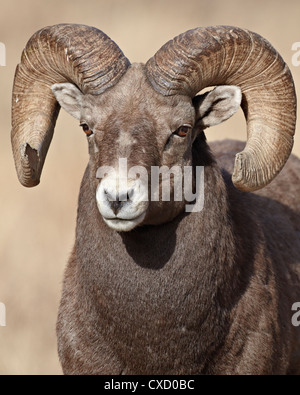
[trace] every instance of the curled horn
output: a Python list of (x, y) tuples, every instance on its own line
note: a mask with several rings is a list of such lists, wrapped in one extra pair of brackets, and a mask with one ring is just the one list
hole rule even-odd
[(235, 165), (232, 179), (236, 187), (243, 191), (253, 191), (261, 188), (269, 183), (282, 169), (292, 150), (296, 119), (296, 95), (292, 76), (289, 69), (277, 51), (273, 48), (269, 42), (259, 35), (250, 31), (228, 26), (215, 26), (217, 27), (198, 28), (185, 32), (167, 43), (147, 62), (147, 75), (154, 88), (163, 95), (185, 95), (193, 97), (205, 87), (217, 85), (236, 85), (241, 88), (243, 95), (242, 106), (247, 123), (247, 143), (245, 149), (236, 155)]
[(111, 39), (98, 29), (82, 25), (66, 24), (61, 24), (42, 29), (35, 33), (28, 42), (22, 54), (21, 61), (16, 70), (13, 89), (12, 104), (12, 146), (18, 177), (21, 183), (25, 186), (30, 187), (38, 184), (46, 155), (50, 144), (60, 107), (55, 98), (50, 88), (54, 83), (72, 82), (85, 94), (87, 93), (97, 95), (116, 84), (128, 68), (130, 63), (119, 48)]

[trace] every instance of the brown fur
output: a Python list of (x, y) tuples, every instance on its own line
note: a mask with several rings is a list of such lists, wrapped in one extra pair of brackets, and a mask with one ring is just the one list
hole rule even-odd
[(90, 164), (85, 172), (80, 192), (75, 246), (65, 273), (64, 286), (57, 327), (60, 358), (65, 374), (276, 374), (299, 373), (300, 328), (291, 325), (291, 305), (300, 300), (300, 246), (299, 159), (291, 158), (283, 171), (266, 189), (256, 193), (242, 193), (235, 189), (226, 170), (221, 173), (219, 165), (230, 171), (234, 153), (241, 148), (240, 143), (229, 141), (212, 145), (218, 166), (213, 159), (201, 134), (193, 145), (194, 164), (205, 165), (205, 207), (200, 213), (180, 214), (173, 221), (156, 226), (146, 225), (127, 233), (115, 232), (105, 225), (96, 207)]

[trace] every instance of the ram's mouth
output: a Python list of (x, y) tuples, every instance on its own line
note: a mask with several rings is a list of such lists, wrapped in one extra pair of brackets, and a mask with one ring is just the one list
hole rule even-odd
[(134, 228), (142, 223), (146, 215), (146, 212), (143, 212), (142, 214), (136, 217), (127, 219), (122, 218), (115, 216), (117, 217), (111, 218), (105, 218), (103, 215), (103, 219), (108, 226), (116, 231), (125, 232), (133, 230)]

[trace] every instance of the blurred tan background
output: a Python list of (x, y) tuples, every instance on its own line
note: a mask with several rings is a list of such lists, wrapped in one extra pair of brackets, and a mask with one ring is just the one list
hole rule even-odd
[[(27, 189), (19, 185), (15, 171), (10, 144), (10, 112), (11, 92), (15, 67), (19, 61), (22, 50), (32, 33), (45, 26), (60, 23), (82, 23), (100, 28), (117, 43), (131, 61), (145, 62), (168, 40), (189, 29), (199, 26), (222, 24), (244, 27), (257, 32), (269, 40), (282, 55), (290, 67), (295, 79), (296, 89), (300, 94), (300, 68), (292, 65), (292, 44), (300, 41), (300, 0), (253, 0), (249, 1), (235, 0), (51, 0), (0, 0), (0, 41), (6, 45), (6, 67), (0, 67), (0, 140), (0, 220), (0, 302), (5, 303), (7, 311), (7, 327), (0, 327), (0, 374), (61, 374), (56, 348), (55, 326), (64, 269), (74, 240), (77, 200), (80, 182), (88, 157), (86, 141), (76, 121), (62, 111), (58, 120), (56, 131), (44, 168), (41, 185), (32, 189)], [(241, 110), (236, 116), (223, 125), (210, 130), (207, 137), (211, 140), (227, 137), (245, 139), (245, 123)], [(300, 132), (298, 124), (294, 152), (300, 155)]]

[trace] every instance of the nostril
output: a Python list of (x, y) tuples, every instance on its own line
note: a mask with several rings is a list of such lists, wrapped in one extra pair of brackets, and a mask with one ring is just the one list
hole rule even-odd
[(127, 193), (127, 198), (128, 202), (130, 200), (132, 200), (134, 192), (133, 188), (132, 190), (131, 188)]
[(111, 202), (115, 201), (116, 199), (116, 194), (112, 192), (112, 193), (110, 192), (106, 189), (104, 189), (103, 192), (106, 200), (110, 201)]

